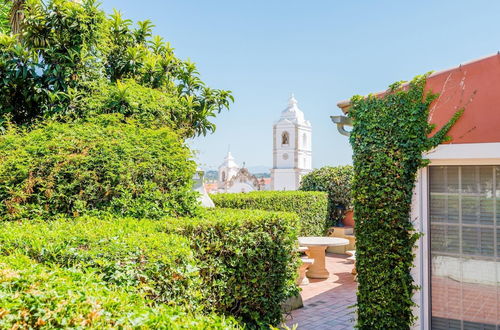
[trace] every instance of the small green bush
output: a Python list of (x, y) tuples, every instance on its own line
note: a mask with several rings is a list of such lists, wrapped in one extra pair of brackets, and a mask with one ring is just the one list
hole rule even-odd
[(196, 262), (186, 238), (161, 232), (160, 221), (140, 220), (129, 218), (111, 218), (99, 219), (92, 217), (82, 217), (75, 219), (61, 219), (49, 222), (37, 221), (3, 223), (0, 229), (0, 255), (9, 255), (21, 252), (37, 262), (49, 265), (57, 264), (59, 267), (85, 269), (99, 274), (102, 280), (114, 285), (136, 289), (155, 302), (162, 303), (198, 307), (201, 298), (200, 283)]
[(112, 328), (141, 329), (230, 329), (239, 328), (235, 321), (222, 316), (210, 315), (203, 316), (186, 312), (182, 308), (163, 305), (154, 306), (142, 295), (108, 283), (97, 274), (73, 268), (67, 269), (56, 266), (48, 266), (37, 263), (23, 255), (15, 254), (9, 256), (0, 256), (0, 329), (73, 329), (77, 328), (106, 329)]
[(90, 121), (67, 124), (51, 122), (28, 132), (11, 129), (7, 134), (0, 136), (0, 215), (5, 219), (21, 219), (52, 216), (59, 213), (76, 216), (93, 211), (108, 211), (124, 216), (156, 218), (167, 216), (183, 216), (193, 214), (197, 208), (196, 195), (191, 190), (195, 167), (191, 152), (178, 136), (168, 128), (152, 129), (141, 127), (138, 123), (124, 121), (123, 115), (100, 115)]
[(353, 175), (354, 171), (351, 165), (332, 167), (328, 166), (314, 170), (303, 177), (301, 182), (300, 191), (322, 191), (328, 193), (329, 205), (329, 217), (332, 225), (338, 224), (342, 219), (342, 214), (337, 211), (338, 208), (348, 209), (352, 207), (352, 194), (351, 194)]
[(268, 212), (255, 210), (214, 210), (197, 219), (175, 219), (168, 222), (166, 226), (167, 231), (188, 237), (197, 259), (203, 284), (204, 297), (208, 310), (232, 316), (241, 321), (249, 328), (266, 328), (270, 325), (278, 325), (282, 319), (280, 304), (289, 297), (297, 293), (295, 282), (298, 264), (296, 254), (298, 217), (291, 213)]
[(299, 215), (300, 221), (300, 235), (305, 236), (320, 236), (324, 234), (328, 224), (328, 201), (326, 193), (318, 192), (286, 191), (263, 191), (261, 192), (240, 193), (232, 194), (215, 194), (211, 196), (216, 206), (223, 208), (246, 209), (256, 209), (272, 211), (278, 211), (293, 212)]

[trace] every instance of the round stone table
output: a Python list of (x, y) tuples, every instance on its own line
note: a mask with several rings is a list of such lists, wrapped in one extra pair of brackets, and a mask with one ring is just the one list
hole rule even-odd
[(329, 277), (329, 273), (325, 266), (325, 251), (327, 247), (332, 246), (344, 246), (349, 244), (349, 241), (347, 239), (331, 237), (299, 237), (299, 246), (304, 246), (309, 248), (306, 253), (310, 258), (315, 259), (313, 263), (309, 268), (306, 274), (307, 278), (312, 278), (325, 279)]

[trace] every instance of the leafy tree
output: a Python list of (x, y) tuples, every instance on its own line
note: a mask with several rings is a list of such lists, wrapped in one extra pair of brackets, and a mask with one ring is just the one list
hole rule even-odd
[(82, 5), (62, 0), (54, 0), (46, 5), (38, 0), (32, 0), (24, 5), (21, 38), (4, 34), (0, 36), (0, 92), (0, 116), (10, 115), (14, 124), (30, 124), (42, 116), (67, 115), (69, 102), (82, 81), (96, 78), (98, 70), (94, 64), (98, 62), (100, 29), (104, 21), (104, 14), (90, 1)]
[[(98, 7), (95, 0), (86, 0), (81, 4), (67, 0), (51, 0), (45, 3), (41, 0), (27, 0), (22, 7), (20, 38), (4, 33), (0, 35), (0, 121), (10, 117), (14, 124), (30, 125), (38, 120), (50, 117), (60, 120), (70, 120), (102, 113), (117, 112), (129, 116), (139, 116), (143, 122), (147, 117), (151, 125), (167, 125), (179, 129), (185, 137), (206, 134), (215, 130), (215, 126), (209, 119), (228, 107), (233, 98), (229, 91), (209, 88), (201, 79), (195, 65), (189, 61), (183, 61), (176, 57), (171, 46), (161, 38), (152, 34), (153, 24), (148, 20), (140, 22), (135, 26), (131, 20), (125, 19), (116, 10), (109, 18)], [(137, 95), (142, 93), (154, 96), (152, 100), (144, 100), (147, 104), (130, 99), (127, 95)], [(101, 100), (107, 107), (96, 105), (94, 98)], [(153, 107), (156, 117), (150, 114)]]
[(8, 31), (14, 34), (18, 34), (20, 32), (23, 18), (24, 16), (24, 7), (27, 0), (2, 0), (1, 8), (2, 24), (2, 31)]
[(329, 203), (329, 217), (332, 225), (338, 223), (342, 220), (342, 214), (339, 214), (338, 209), (348, 209), (352, 207), (352, 201), (351, 190), (354, 171), (351, 165), (333, 167), (328, 166), (317, 169), (306, 175), (302, 178), (300, 190), (305, 191), (323, 191), (328, 193)]
[(11, 4), (8, 2), (0, 2), (0, 33), (9, 33), (10, 31), (9, 15), (10, 11)]

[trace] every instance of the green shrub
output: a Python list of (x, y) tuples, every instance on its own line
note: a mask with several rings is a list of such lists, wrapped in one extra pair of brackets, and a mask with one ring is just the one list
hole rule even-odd
[[(281, 320), (281, 303), (288, 297), (296, 293), (295, 279), (298, 266), (296, 256), (298, 217), (292, 213), (269, 212), (256, 210), (216, 210), (205, 212), (198, 218), (167, 218), (162, 221), (100, 215), (101, 219), (91, 216), (43, 221), (35, 220), (23, 222), (19, 221), (3, 222), (0, 227), (0, 257), (24, 255), (47, 269), (63, 269), (60, 271), (91, 274), (110, 287), (143, 297), (153, 306), (175, 305), (194, 312), (217, 313), (233, 316), (251, 328), (278, 324)], [(35, 301), (26, 305), (34, 308)]]
[(240, 193), (232, 194), (215, 194), (211, 196), (216, 206), (223, 208), (246, 209), (256, 209), (272, 211), (277, 211), (294, 212), (299, 215), (300, 221), (300, 235), (305, 236), (320, 236), (324, 234), (328, 224), (328, 201), (326, 193), (318, 192), (286, 191), (263, 191), (261, 192)]
[(202, 278), (206, 304), (209, 310), (233, 316), (244, 323), (250, 328), (277, 325), (282, 319), (280, 304), (288, 297), (297, 293), (295, 282), (298, 266), (296, 256), (298, 219), (295, 214), (249, 210), (214, 210), (197, 219), (175, 219), (167, 223), (166, 231), (183, 235), (190, 239), (191, 247), (195, 253)]
[(351, 191), (353, 176), (353, 167), (349, 165), (333, 167), (327, 166), (314, 170), (302, 178), (300, 190), (305, 191), (320, 191), (327, 192), (329, 201), (329, 217), (332, 225), (338, 224), (342, 219), (342, 214), (336, 210), (339, 208), (348, 209), (352, 207), (352, 198)]
[(51, 122), (27, 132), (10, 129), (7, 134), (0, 136), (0, 216), (9, 219), (15, 219), (53, 216), (60, 213), (75, 216), (95, 210), (105, 210), (124, 216), (158, 218), (166, 216), (183, 216), (193, 214), (197, 208), (196, 195), (191, 190), (195, 164), (191, 159), (192, 153), (175, 133), (165, 127), (157, 130), (145, 128), (133, 122), (124, 122), (122, 115), (101, 115), (87, 122), (64, 124)]
[(100, 274), (102, 280), (117, 286), (133, 288), (157, 303), (161, 303), (190, 306), (195, 309), (199, 304), (201, 295), (198, 271), (193, 254), (186, 239), (182, 237), (161, 232), (160, 222), (149, 220), (139, 220), (131, 218), (111, 218), (99, 219), (92, 217), (83, 217), (75, 219), (61, 219), (50, 222), (36, 221), (3, 223), (0, 229), (0, 255), (9, 255), (21, 252), (35, 261), (49, 265), (57, 264), (59, 267), (85, 269)]
[(237, 324), (231, 319), (220, 316), (211, 315), (203, 316), (190, 314), (177, 307), (161, 305), (152, 307), (148, 300), (141, 295), (107, 283), (97, 274), (76, 269), (64, 269), (57, 266), (49, 266), (36, 263), (24, 255), (14, 254), (10, 256), (0, 256), (0, 329), (56, 329), (81, 328), (104, 329), (112, 328), (139, 329), (227, 329), (238, 328)]

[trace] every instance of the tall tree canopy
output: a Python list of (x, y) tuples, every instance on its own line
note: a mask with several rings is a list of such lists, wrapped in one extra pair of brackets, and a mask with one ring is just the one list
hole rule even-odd
[(11, 3), (6, 1), (0, 1), (0, 33), (9, 33), (10, 31), (10, 24), (9, 19), (10, 15)]
[(5, 17), (10, 14), (13, 1), (4, 2), (2, 8), (0, 42), (0, 121), (4, 122), (8, 120), (18, 125), (30, 125), (41, 119), (52, 118), (65, 121), (103, 113), (120, 113), (128, 117), (134, 117), (146, 124), (157, 126), (171, 126), (186, 138), (215, 131), (215, 126), (209, 119), (228, 107), (233, 98), (229, 91), (210, 88), (201, 80), (195, 65), (189, 61), (184, 61), (175, 56), (173, 48), (160, 37), (152, 34), (153, 24), (147, 20), (134, 24), (116, 11), (109, 17), (99, 8), (95, 0), (87, 0), (80, 3), (67, 0), (25, 0), (16, 29), (9, 28)]

